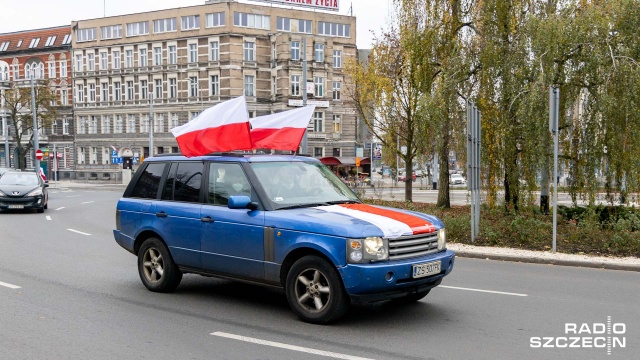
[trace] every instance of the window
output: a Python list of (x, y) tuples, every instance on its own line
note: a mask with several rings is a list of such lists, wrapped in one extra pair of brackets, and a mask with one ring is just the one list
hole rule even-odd
[(341, 82), (339, 81), (334, 81), (333, 84), (333, 100), (340, 100), (341, 98)]
[(125, 66), (126, 68), (130, 68), (133, 67), (133, 50), (126, 50), (125, 53)]
[(36, 48), (38, 46), (40, 39), (41, 38), (35, 38), (33, 39), (32, 39), (30, 44), (29, 47), (30, 48)]
[(158, 194), (158, 187), (165, 168), (165, 163), (149, 163), (144, 169), (132, 191), (130, 197), (137, 198), (156, 199)]
[(310, 20), (298, 20), (298, 32), (302, 33), (306, 33), (311, 34), (312, 32), (312, 21)]
[(24, 40), (20, 39), (17, 44), (16, 47), (16, 48), (20, 48), (23, 42), (23, 41)]
[(115, 118), (115, 124), (114, 133), (123, 133), (123, 119), (122, 115), (116, 115)]
[(134, 90), (133, 81), (127, 81), (126, 83), (126, 87), (127, 99), (125, 100), (133, 100), (134, 98)]
[(60, 101), (61, 105), (68, 105), (68, 90), (64, 89), (63, 89), (61, 90), (60, 91)]
[(350, 25), (346, 24), (341, 24), (325, 22), (318, 22), (318, 35), (334, 36), (345, 37), (350, 38)]
[(244, 44), (244, 61), (255, 61), (255, 42), (251, 42), (245, 41)]
[[(76, 55), (75, 70), (77, 72), (82, 72), (84, 67), (83, 60), (83, 56), (82, 54), (78, 54)], [(25, 75), (27, 75), (26, 73)]]
[(56, 76), (55, 61), (51, 61), (49, 62), (48, 63), (48, 77), (51, 78), (55, 78)]
[(224, 12), (216, 12), (218, 13), (206, 14), (206, 27), (208, 28), (212, 27), (223, 26), (225, 25), (225, 21)]
[(162, 48), (160, 47), (154, 47), (153, 50), (154, 55), (153, 60), (154, 58), (153, 65), (156, 66), (162, 65)]
[(100, 55), (100, 70), (107, 70), (108, 68), (108, 53), (106, 52), (101, 52)]
[(65, 60), (61, 61), (60, 62), (60, 76), (61, 78), (65, 78), (68, 76), (67, 73), (67, 61)]
[(78, 157), (78, 164), (84, 164), (85, 162), (85, 148), (83, 147), (78, 147), (78, 153), (77, 151)]
[(76, 93), (76, 101), (80, 103), (84, 102), (84, 88), (82, 84), (78, 84), (77, 86)]
[(341, 155), (341, 148), (333, 148), (332, 152), (332, 156), (336, 157), (340, 157)]
[[(69, 123), (68, 119), (64, 118), (63, 121), (63, 135), (68, 135), (69, 133)], [(66, 94), (66, 90), (62, 90), (65, 92)]]
[(95, 69), (95, 54), (93, 53), (87, 53), (87, 59), (88, 71), (94, 71)]
[(336, 68), (341, 68), (342, 66), (342, 51), (340, 50), (334, 50), (333, 55), (333, 67)]
[(171, 98), (173, 99), (177, 97), (177, 79), (175, 78), (170, 78), (169, 81), (169, 98)]
[(143, 22), (131, 23), (126, 24), (127, 33), (127, 37), (137, 36), (141, 35), (145, 35), (149, 33), (149, 23), (146, 21)]
[(136, 124), (135, 115), (131, 114), (128, 114), (127, 117), (127, 133), (135, 133), (136, 131)]
[(210, 96), (215, 96), (219, 95), (219, 75), (211, 75), (210, 78), (211, 85), (210, 89)]
[(0, 44), (0, 52), (6, 51), (9, 45), (10, 45), (10, 41), (5, 41)]
[[(71, 34), (66, 34), (63, 40), (62, 45), (66, 45), (70, 44), (72, 39)], [(21, 42), (18, 45), (19, 48)]]
[(89, 28), (87, 29), (80, 29), (76, 30), (76, 41), (78, 42), (82, 42), (96, 40), (96, 33), (95, 28)]
[(254, 81), (255, 77), (251, 75), (245, 75), (244, 78), (244, 95), (254, 97), (255, 95), (255, 90)]
[(177, 18), (165, 18), (167, 19), (163, 19), (153, 20), (153, 32), (156, 33), (172, 32), (177, 30)]
[(324, 62), (324, 44), (320, 43), (315, 43), (314, 46), (314, 58), (315, 62)]
[(47, 39), (46, 44), (45, 42), (45, 47), (52, 46), (53, 46), (57, 37), (58, 36), (49, 36)]
[(160, 133), (165, 132), (164, 119), (164, 114), (155, 114), (154, 127), (154, 132), (156, 133)]
[[(175, 127), (179, 126), (178, 123), (178, 117), (177, 113), (171, 113), (170, 116), (170, 126), (171, 128), (175, 128)], [(175, 153), (178, 152), (177, 150), (175, 151), (171, 151)]]
[(88, 92), (89, 102), (95, 102), (96, 98), (96, 84), (92, 84), (94, 83), (88, 85), (89, 89)]
[(174, 45), (168, 47), (169, 53), (169, 64), (177, 64), (177, 57), (176, 46)]
[(78, 119), (78, 121), (77, 132), (80, 134), (86, 134), (87, 132), (88, 121), (87, 117), (82, 117), (81, 115)]
[(109, 116), (108, 115), (106, 116), (102, 116), (102, 132), (103, 134), (107, 134), (111, 133), (111, 120)]
[(313, 129), (314, 132), (324, 132), (323, 119), (324, 113), (322, 112), (314, 112), (313, 123), (314, 128)]
[(341, 133), (341, 115), (333, 115), (333, 132), (336, 133)]
[(324, 78), (322, 77), (314, 77), (314, 96), (317, 97), (322, 97), (323, 95), (323, 86)]
[(121, 99), (121, 83), (119, 82), (115, 82), (113, 83), (114, 101), (120, 101)]
[(230, 195), (243, 195), (251, 197), (252, 191), (249, 182), (239, 164), (217, 163), (210, 163), (209, 177), (208, 182), (208, 191), (207, 202), (211, 205), (215, 205), (228, 206), (228, 201)]
[(146, 80), (141, 80), (140, 83), (140, 99), (147, 99), (148, 97), (148, 81)]
[(97, 134), (98, 122), (96, 116), (90, 116), (89, 131), (90, 134)]
[(200, 191), (203, 171), (204, 167), (202, 162), (180, 162), (178, 163), (173, 163), (163, 190), (162, 198), (168, 200), (197, 203), (200, 202)]
[(144, 67), (148, 66), (148, 53), (147, 48), (139, 48), (139, 56), (138, 61), (139, 67)]
[(162, 83), (162, 79), (156, 79), (154, 80), (155, 84), (155, 88), (154, 99), (161, 99), (162, 97), (162, 89), (163, 91)]
[(148, 114), (145, 114), (140, 116), (140, 132), (143, 133), (149, 133), (149, 118)]
[(217, 41), (211, 41), (209, 44), (209, 49), (210, 49), (209, 53), (210, 55), (209, 60), (212, 61), (219, 61), (219, 42)]
[(199, 15), (193, 15), (191, 16), (183, 16), (182, 19), (182, 30), (191, 30), (200, 28)]
[(298, 61), (300, 60), (300, 42), (298, 41), (292, 41), (291, 44), (291, 60)]
[(188, 121), (191, 121), (198, 117), (200, 114), (200, 112), (198, 111), (191, 111), (190, 114), (190, 120)]
[(300, 96), (300, 75), (292, 75), (291, 78), (291, 96)]
[(270, 16), (242, 13), (238, 12), (234, 12), (234, 26), (247, 27), (261, 29), (270, 30)]
[(120, 69), (121, 62), (120, 51), (112, 51), (112, 61), (113, 69)]
[(189, 49), (189, 62), (192, 63), (196, 63), (198, 60), (198, 45), (195, 43), (193, 43), (188, 45)]
[(107, 26), (101, 27), (101, 38), (104, 40), (121, 38), (122, 36), (122, 25), (110, 25), (112, 26)]
[(198, 95), (198, 78), (196, 77), (190, 77), (189, 80), (189, 85), (190, 83), (189, 90), (189, 96), (192, 97), (197, 97)]
[(314, 147), (314, 156), (317, 157), (323, 157), (324, 148), (322, 147)]
[(277, 17), (277, 30), (280, 31), (285, 31), (289, 32), (291, 31), (290, 26), (291, 20), (292, 19), (288, 18)]

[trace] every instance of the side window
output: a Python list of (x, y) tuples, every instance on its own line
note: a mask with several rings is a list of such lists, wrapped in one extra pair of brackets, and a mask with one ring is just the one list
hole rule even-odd
[(182, 162), (178, 164), (175, 176), (174, 194), (173, 199), (174, 201), (195, 202), (199, 202), (200, 197), (199, 197), (201, 185), (203, 168), (203, 162)]
[(252, 190), (249, 182), (244, 172), (239, 164), (211, 163), (210, 167), (208, 183), (208, 203), (215, 205), (228, 205), (229, 196), (238, 195), (252, 196)]
[(156, 199), (159, 185), (166, 163), (151, 163), (146, 166), (138, 180), (130, 196), (130, 197), (141, 198)]
[(168, 174), (166, 179), (164, 188), (161, 197), (162, 200), (173, 200), (173, 195), (176, 171), (178, 163), (172, 163)]

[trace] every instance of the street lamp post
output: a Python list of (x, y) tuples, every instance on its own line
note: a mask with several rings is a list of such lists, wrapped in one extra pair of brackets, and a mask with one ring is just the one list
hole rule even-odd
[[(33, 123), (33, 143), (34, 151), (37, 151), (39, 148), (38, 129), (37, 125), (36, 106), (35, 96), (34, 81), (34, 75), (35, 71), (32, 71), (31, 75), (30, 73), (31, 96)], [(35, 158), (34, 171), (39, 175), (40, 167), (40, 159)]]

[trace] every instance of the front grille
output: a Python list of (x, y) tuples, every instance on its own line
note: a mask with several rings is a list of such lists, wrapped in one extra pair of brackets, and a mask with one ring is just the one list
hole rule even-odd
[(388, 239), (389, 247), (389, 260), (395, 260), (423, 256), (429, 254), (438, 252), (438, 239), (437, 232), (432, 233), (413, 235), (392, 239)]

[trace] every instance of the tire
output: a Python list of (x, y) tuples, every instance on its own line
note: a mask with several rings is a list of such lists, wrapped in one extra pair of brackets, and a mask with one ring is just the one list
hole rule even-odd
[(138, 270), (140, 278), (147, 289), (154, 292), (172, 292), (180, 284), (182, 277), (182, 273), (174, 262), (168, 250), (163, 242), (157, 238), (151, 237), (144, 241), (138, 253)]
[(430, 291), (430, 289), (425, 291), (424, 291), (407, 295), (403, 297), (392, 299), (392, 302), (396, 304), (408, 304), (416, 302), (420, 300), (428, 295)]
[(44, 205), (44, 209), (48, 209), (48, 202)]
[(285, 288), (288, 302), (293, 312), (304, 321), (317, 324), (325, 324), (336, 320), (345, 314), (349, 307), (350, 301), (343, 287), (342, 280), (332, 264), (317, 256), (305, 256), (296, 261), (290, 269), (287, 276)]
[(44, 208), (44, 206), (40, 208), (37, 208), (37, 213), (44, 213), (45, 206)]

